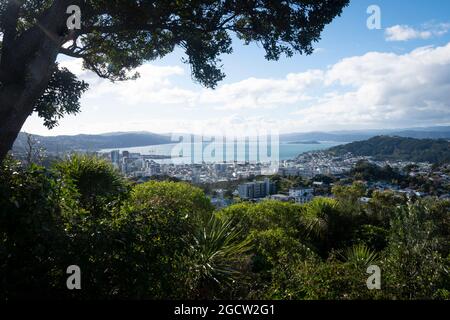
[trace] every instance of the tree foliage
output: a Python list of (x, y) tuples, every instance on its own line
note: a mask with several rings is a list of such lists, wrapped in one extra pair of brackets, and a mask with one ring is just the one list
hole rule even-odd
[(80, 108), (80, 99), (82, 94), (88, 89), (88, 85), (86, 82), (78, 80), (75, 75), (66, 68), (59, 68), (57, 64), (56, 64), (48, 85), (43, 94), (36, 103), (34, 111), (44, 120), (44, 125), (50, 129), (54, 127), (58, 124), (58, 120), (62, 118), (67, 114), (75, 114), (79, 112)]

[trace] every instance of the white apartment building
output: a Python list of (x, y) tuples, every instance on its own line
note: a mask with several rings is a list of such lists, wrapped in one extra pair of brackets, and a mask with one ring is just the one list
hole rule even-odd
[(289, 192), (289, 197), (290, 197), (294, 199), (296, 203), (301, 203), (301, 204), (309, 202), (313, 200), (314, 196), (314, 189), (310, 188), (300, 188), (296, 189), (290, 189)]

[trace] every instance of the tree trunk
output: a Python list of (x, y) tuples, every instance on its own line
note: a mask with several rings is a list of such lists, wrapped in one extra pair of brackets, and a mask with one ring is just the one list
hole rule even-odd
[[(38, 100), (45, 92), (60, 48), (63, 44), (66, 31), (65, 22), (66, 17), (65, 12), (68, 4), (72, 0), (55, 0), (50, 9), (44, 14), (42, 19), (37, 26), (26, 31), (20, 36), (16, 35), (16, 26), (14, 21), (10, 21), (10, 30), (5, 34), (2, 51), (0, 57), (0, 162), (6, 157), (27, 118), (31, 115)], [(15, 15), (17, 21), (17, 2), (11, 1), (11, 12), (6, 12), (6, 17)]]
[(33, 112), (34, 102), (29, 95), (25, 91), (25, 89), (18, 86), (7, 86), (0, 89), (0, 161), (5, 158), (9, 150), (11, 150), (14, 143), (21, 129), (27, 118)]
[(12, 147), (20, 131), (26, 120), (32, 113), (37, 100), (43, 95), (50, 79), (52, 68), (56, 60), (58, 50), (55, 45), (44, 45), (35, 57), (30, 60), (27, 65), (26, 71), (22, 77), (21, 81), (10, 83), (6, 83), (2, 82), (0, 88), (0, 162), (5, 158), (8, 152)]

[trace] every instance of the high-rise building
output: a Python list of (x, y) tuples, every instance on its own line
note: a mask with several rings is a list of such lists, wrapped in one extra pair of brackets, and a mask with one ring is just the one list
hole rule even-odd
[(238, 186), (238, 190), (239, 196), (243, 199), (254, 199), (263, 198), (276, 192), (276, 188), (274, 184), (267, 177), (264, 181), (253, 182), (242, 184)]
[(254, 183), (246, 183), (238, 186), (238, 190), (240, 198), (245, 199), (253, 199), (254, 197)]

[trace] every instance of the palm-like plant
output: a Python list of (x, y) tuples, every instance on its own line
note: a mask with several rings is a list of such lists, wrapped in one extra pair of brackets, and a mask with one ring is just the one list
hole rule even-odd
[(309, 233), (314, 235), (320, 239), (324, 239), (327, 237), (330, 221), (335, 214), (337, 206), (336, 202), (334, 200), (323, 198), (317, 198), (308, 204), (306, 208), (306, 227)]
[(212, 299), (211, 294), (212, 289), (218, 285), (222, 286), (230, 286), (241, 278), (243, 264), (248, 256), (249, 250), (252, 248), (250, 239), (243, 237), (241, 229), (230, 219), (221, 220), (213, 214), (204, 222), (204, 225), (189, 239), (191, 253), (195, 261), (194, 270), (199, 283), (200, 296), (205, 296)]
[(370, 265), (379, 259), (379, 256), (377, 252), (371, 249), (364, 244), (357, 244), (353, 246), (346, 249), (342, 255), (345, 261), (353, 264), (361, 266), (361, 265), (366, 266)]

